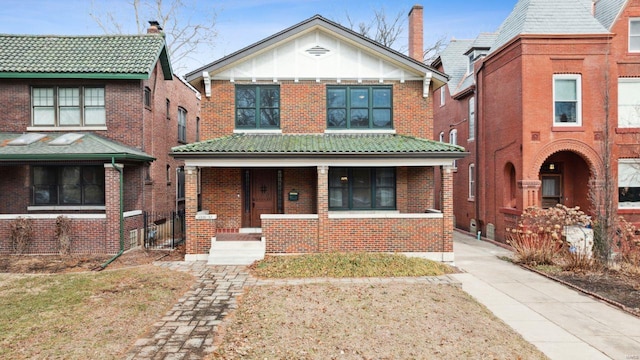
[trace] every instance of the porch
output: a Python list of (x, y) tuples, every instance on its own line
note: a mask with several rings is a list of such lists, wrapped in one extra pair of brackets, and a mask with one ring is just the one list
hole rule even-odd
[[(360, 135), (326, 135), (247, 135), (217, 139), (173, 149), (172, 155), (185, 161), (185, 189), (187, 232), (186, 260), (206, 260), (220, 264), (216, 257), (237, 242), (236, 255), (240, 254), (242, 246), (253, 245), (265, 254), (292, 254), (326, 252), (388, 252), (409, 254), (446, 262), (453, 262), (452, 234), (453, 228), (452, 193), (452, 163), (465, 154), (462, 148), (426, 140), (386, 134)], [(260, 228), (260, 241), (243, 239), (246, 235), (233, 239), (231, 233), (241, 234), (245, 228)], [(442, 169), (442, 192), (435, 194), (434, 179), (436, 166)], [(432, 212), (439, 195), (441, 208)], [(223, 261), (233, 261), (229, 256)]]

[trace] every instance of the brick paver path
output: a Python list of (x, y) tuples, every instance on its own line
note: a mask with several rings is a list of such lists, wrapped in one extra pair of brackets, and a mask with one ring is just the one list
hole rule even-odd
[(201, 359), (214, 351), (213, 341), (217, 328), (228, 313), (237, 308), (237, 297), (242, 293), (245, 286), (296, 285), (331, 282), (338, 283), (368, 283), (375, 284), (396, 282), (413, 283), (450, 284), (459, 285), (458, 281), (448, 275), (433, 277), (371, 278), (345, 278), (341, 279), (327, 278), (295, 279), (258, 279), (251, 277), (245, 266), (212, 266), (203, 261), (196, 262), (157, 262), (155, 265), (178, 271), (189, 272), (197, 276), (197, 281), (192, 287), (161, 320), (155, 323), (145, 336), (137, 340), (126, 355), (125, 359), (159, 360), (182, 359)]

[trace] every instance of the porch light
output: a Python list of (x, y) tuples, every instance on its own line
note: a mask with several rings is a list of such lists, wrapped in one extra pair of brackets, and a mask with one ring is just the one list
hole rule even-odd
[(348, 177), (346, 176), (341, 176), (340, 181), (343, 182), (348, 182)]
[(549, 169), (552, 170), (556, 169), (555, 168), (555, 164), (554, 163), (550, 163), (549, 165)]

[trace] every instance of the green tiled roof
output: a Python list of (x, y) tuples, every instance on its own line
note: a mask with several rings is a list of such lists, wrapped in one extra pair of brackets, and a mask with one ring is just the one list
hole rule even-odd
[(466, 155), (464, 148), (455, 145), (424, 139), (393, 134), (271, 134), (235, 134), (227, 136), (172, 148), (172, 155), (179, 157), (188, 157), (196, 155), (208, 156), (215, 155), (292, 155), (296, 154), (305, 155), (389, 155), (406, 156), (410, 155), (448, 157), (460, 158)]
[(166, 78), (172, 76), (163, 36), (159, 34), (135, 35), (81, 36), (19, 35), (0, 34), (0, 77), (70, 77), (79, 78), (83, 77), (96, 78), (148, 78), (158, 60), (162, 63)]
[(50, 143), (66, 133), (41, 133), (42, 138), (26, 145), (10, 145), (11, 141), (19, 138), (24, 134), (16, 133), (0, 133), (0, 163), (5, 162), (53, 161), (82, 160), (109, 160), (113, 157), (120, 161), (154, 161), (153, 157), (141, 151), (101, 137), (92, 133), (78, 133), (81, 137), (66, 145), (55, 145)]

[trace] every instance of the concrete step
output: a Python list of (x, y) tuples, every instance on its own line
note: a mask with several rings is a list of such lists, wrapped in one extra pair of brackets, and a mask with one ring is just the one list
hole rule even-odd
[(265, 246), (264, 241), (217, 241), (213, 238), (208, 260), (208, 264), (213, 265), (249, 265), (255, 261), (263, 259), (265, 255)]

